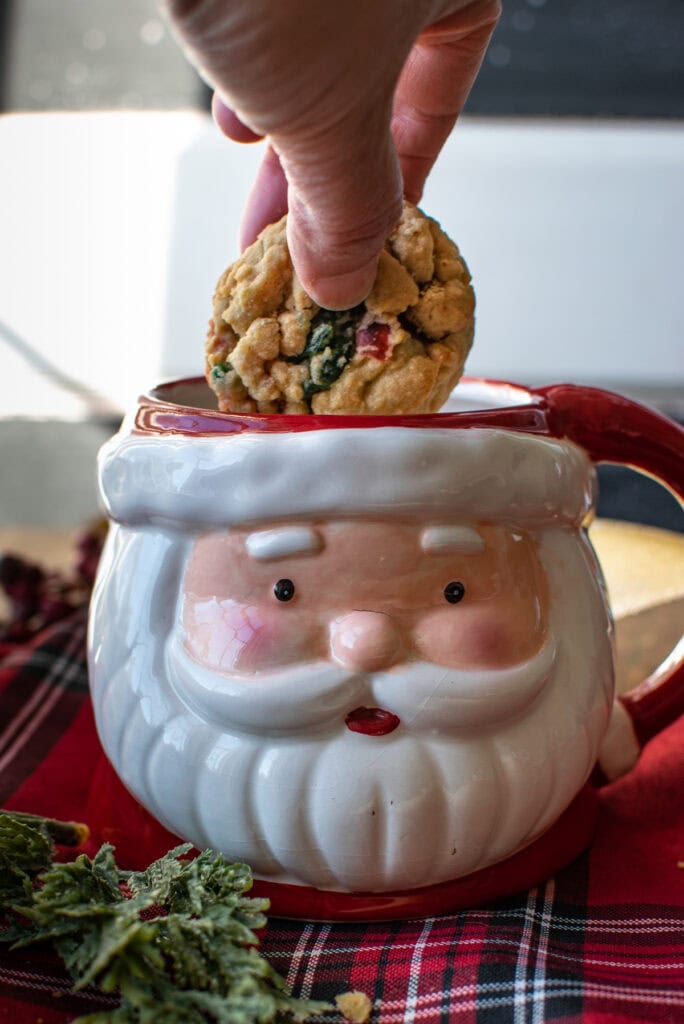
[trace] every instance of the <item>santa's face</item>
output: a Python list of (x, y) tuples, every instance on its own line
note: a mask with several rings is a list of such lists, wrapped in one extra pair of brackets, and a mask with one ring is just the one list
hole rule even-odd
[(499, 668), (518, 664), (539, 650), (547, 630), (547, 586), (530, 536), (499, 526), (472, 527), (454, 523), (433, 524), (343, 521), (294, 526), (266, 525), (257, 532), (242, 530), (209, 534), (195, 542), (185, 579), (182, 617), (187, 650), (200, 665), (219, 671), (255, 676), (266, 670), (326, 659), (355, 672), (378, 672), (403, 662), (428, 661), (451, 669)]
[[(257, 875), (334, 889), (382, 891), (417, 888), (462, 876), (508, 857), (548, 828), (570, 803), (592, 770), (612, 700), (612, 662), (605, 603), (595, 563), (581, 527), (591, 506), (594, 474), (586, 454), (569, 442), (467, 423), (463, 431), (435, 422), (304, 430), (250, 430), (189, 437), (168, 428), (169, 409), (159, 408), (109, 445), (102, 461), (103, 488), (115, 518), (92, 607), (90, 657), (95, 713), (106, 752), (130, 790), (174, 833), (251, 865)], [(282, 522), (268, 521), (273, 508)]]
[[(96, 711), (108, 753), (135, 795), (171, 830), (201, 846), (210, 846), (251, 865), (257, 874), (329, 888), (381, 891), (419, 887), (458, 877), (500, 860), (535, 838), (560, 815), (591, 770), (607, 718), (612, 680), (603, 601), (590, 552), (576, 531), (556, 529), (533, 533), (504, 524), (337, 521), (217, 531), (192, 540), (129, 534), (113, 558), (122, 584), (138, 572), (137, 585), (109, 589), (99, 617), (117, 630), (102, 629), (102, 651), (95, 651)], [(135, 639), (153, 622), (144, 644)], [(149, 585), (142, 586), (141, 565), (149, 574)]]

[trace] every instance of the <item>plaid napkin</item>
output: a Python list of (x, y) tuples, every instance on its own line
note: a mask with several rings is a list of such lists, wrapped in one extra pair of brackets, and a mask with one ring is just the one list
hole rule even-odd
[[(363, 990), (373, 1002), (372, 1024), (450, 1024), (541, 1024), (553, 1021), (582, 1024), (684, 1021), (684, 834), (684, 718), (647, 746), (639, 766), (627, 777), (603, 789), (599, 828), (592, 849), (559, 875), (527, 893), (498, 904), (436, 918), (385, 923), (336, 925), (271, 919), (261, 948), (297, 995), (326, 999), (351, 989)], [(87, 822), (93, 775), (102, 758), (88, 697), (85, 657), (86, 603), (78, 588), (68, 588), (57, 614), (29, 617), (0, 639), (0, 806)], [(74, 993), (60, 962), (46, 951), (9, 952), (0, 946), (0, 1022), (60, 1024), (86, 1012), (115, 1005), (111, 998), (92, 992)]]

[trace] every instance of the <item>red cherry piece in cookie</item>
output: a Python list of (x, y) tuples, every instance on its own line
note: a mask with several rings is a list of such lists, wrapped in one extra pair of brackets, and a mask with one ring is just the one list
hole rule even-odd
[(380, 736), (389, 734), (399, 726), (400, 722), (399, 717), (388, 711), (380, 708), (374, 708), (358, 707), (349, 713), (345, 719), (346, 726), (351, 731), (371, 736)]
[(358, 354), (372, 357), (384, 362), (389, 357), (389, 344), (390, 330), (387, 324), (375, 322), (356, 331), (356, 350)]

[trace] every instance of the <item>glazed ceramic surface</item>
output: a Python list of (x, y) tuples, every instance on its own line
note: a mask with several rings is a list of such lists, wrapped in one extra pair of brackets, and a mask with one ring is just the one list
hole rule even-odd
[(585, 531), (594, 507), (594, 467), (584, 446), (541, 425), (539, 401), (511, 386), (460, 385), (462, 411), (403, 420), (223, 416), (198, 409), (202, 384), (168, 390), (142, 406), (101, 453), (101, 487), (113, 521), (93, 601), (90, 630), (91, 679), (97, 724), (105, 751), (128, 789), (170, 832), (248, 863), (263, 878), (341, 892), (411, 891), (458, 879), (514, 856), (555, 824), (579, 792), (609, 742), (605, 770), (628, 770), (639, 751), (633, 727), (622, 706), (613, 718), (612, 630), (602, 579)]

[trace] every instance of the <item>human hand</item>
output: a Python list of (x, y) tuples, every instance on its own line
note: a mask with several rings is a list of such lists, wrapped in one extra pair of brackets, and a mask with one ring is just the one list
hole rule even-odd
[(321, 305), (334, 309), (351, 308), (366, 296), (374, 280), (378, 253), (400, 216), (402, 192), (411, 202), (418, 203), (427, 177), (465, 102), (501, 10), (499, 0), (312, 0), (164, 0), (174, 26), (191, 59), (215, 88), (214, 117), (225, 135), (243, 143), (265, 137), (270, 143), (248, 200), (241, 227), (241, 245), (249, 245), (265, 225), (279, 219), (289, 208), (288, 242), (296, 272), (306, 291)]

